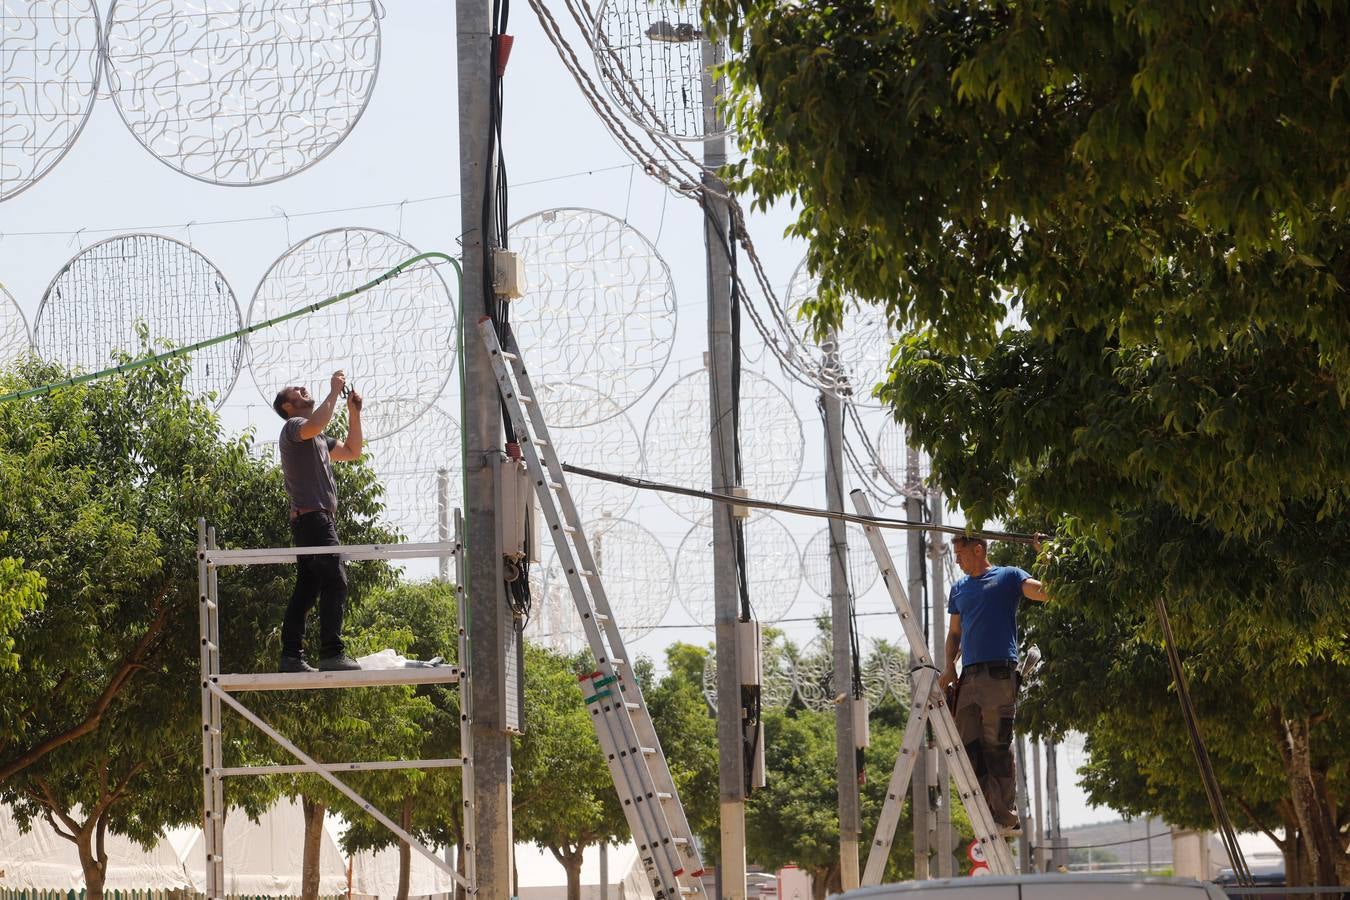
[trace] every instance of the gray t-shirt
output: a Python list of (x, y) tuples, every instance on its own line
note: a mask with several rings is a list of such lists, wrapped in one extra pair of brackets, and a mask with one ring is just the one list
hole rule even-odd
[(301, 510), (306, 511), (324, 509), (335, 514), (337, 505), (336, 485), (328, 451), (338, 443), (334, 438), (322, 434), (312, 439), (301, 439), (298, 432), (307, 419), (293, 416), (283, 427), (279, 442), (280, 457), (286, 491), (290, 500), (292, 518)]

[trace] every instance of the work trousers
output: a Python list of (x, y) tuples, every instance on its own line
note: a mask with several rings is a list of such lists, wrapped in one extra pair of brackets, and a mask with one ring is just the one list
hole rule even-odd
[(1010, 825), (1016, 821), (1015, 764), (1011, 747), (1019, 679), (1012, 665), (976, 665), (967, 668), (962, 673), (954, 718), (961, 740), (964, 744), (994, 819), (999, 825)]
[[(306, 616), (317, 599), (319, 603), (320, 658), (325, 659), (342, 655), (345, 649), (341, 636), (348, 586), (345, 565), (337, 555), (298, 556), (296, 585), (286, 610), (282, 627), (282, 655), (301, 659)], [(339, 544), (334, 516), (325, 509), (302, 514), (290, 522), (295, 547), (334, 546)]]

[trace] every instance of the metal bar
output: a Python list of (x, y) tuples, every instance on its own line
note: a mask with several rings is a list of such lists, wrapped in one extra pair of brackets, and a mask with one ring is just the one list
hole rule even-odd
[[(462, 759), (456, 759), (376, 761), (320, 764), (321, 768), (331, 772), (352, 771), (393, 770), (420, 768), (442, 768), (457, 767), (465, 764)], [(224, 767), (216, 770), (216, 774), (222, 777), (249, 775), (284, 774), (294, 774), (310, 772), (312, 768), (307, 765), (267, 765), (258, 766)]]
[(349, 671), (320, 671), (316, 672), (220, 674), (212, 677), (211, 681), (225, 691), (250, 691), (297, 690), (427, 684), (455, 684), (461, 679), (461, 669), (457, 666), (431, 666), (397, 669), (368, 669)]
[(222, 885), (218, 879), (215, 864), (219, 849), (216, 844), (216, 833), (213, 827), (213, 819), (222, 812), (214, 807), (214, 782), (217, 776), (213, 764), (211, 731), (219, 729), (219, 723), (212, 720), (212, 695), (209, 689), (209, 680), (213, 673), (211, 669), (209, 616), (212, 600), (209, 594), (209, 581), (205, 554), (207, 546), (205, 519), (197, 520), (198, 540), (199, 622), (202, 710), (203, 844), (205, 857), (206, 895), (211, 900), (218, 900), (223, 896)]
[[(211, 673), (219, 674), (221, 668), (220, 653), (218, 569), (207, 561), (208, 592), (211, 602), (208, 606), (208, 650)], [(215, 778), (213, 784), (213, 805), (218, 812), (211, 824), (215, 834), (217, 877), (223, 894), (225, 890), (224, 852), (225, 844), (224, 830), (227, 811), (222, 778)], [(212, 767), (217, 769), (223, 766), (223, 718), (221, 704), (213, 694), (211, 698), (211, 716), (215, 726), (210, 730)], [(206, 534), (208, 554), (219, 547), (215, 527), (208, 527)]]
[[(915, 880), (930, 879), (930, 802), (928, 786), (928, 756), (932, 752), (926, 731), (916, 750), (916, 762), (911, 776), (912, 838)], [(923, 560), (925, 552), (925, 535), (918, 531), (909, 531), (906, 536), (908, 593), (914, 604), (915, 626), (921, 641), (911, 645), (911, 667), (918, 666), (916, 654), (929, 658), (928, 649), (929, 632), (923, 625), (928, 610), (923, 607), (924, 587)], [(924, 501), (919, 465), (919, 451), (911, 445), (907, 450), (906, 471), (906, 517), (913, 521), (923, 521)]]
[(209, 688), (223, 703), (228, 705), (307, 766), (305, 770), (322, 778), (368, 813), (411, 847), (416, 850), (468, 889), (470, 885), (448, 864), (353, 790), (326, 770), (324, 766), (307, 755), (289, 740), (219, 687), (213, 684)]
[(475, 767), (473, 757), (473, 694), (468, 666), (470, 655), (467, 626), (468, 618), (464, 580), (465, 568), (463, 538), (464, 534), (464, 523), (461, 511), (457, 508), (454, 512), (454, 536), (457, 552), (453, 555), (456, 582), (454, 587), (458, 614), (458, 657), (462, 673), (459, 684), (460, 700), (460, 746), (464, 764), (461, 770), (461, 797), (463, 848), (463, 859), (466, 879), (470, 885), (477, 885), (476, 863), (477, 833), (475, 794)]
[(427, 558), (454, 555), (454, 542), (412, 542), (391, 544), (343, 545), (316, 547), (270, 548), (207, 551), (207, 562), (217, 566), (277, 564), (294, 563), (299, 556), (337, 555), (344, 560)]
[[(935, 669), (941, 672), (945, 665), (946, 607), (947, 592), (945, 582), (945, 545), (940, 532), (933, 532), (929, 539), (929, 555), (933, 589), (931, 608), (931, 653)], [(951, 818), (951, 786), (949, 766), (945, 755), (938, 753), (937, 758), (937, 773), (936, 874), (938, 878), (952, 877), (955, 872), (955, 835)], [(930, 515), (934, 525), (941, 526), (943, 521), (943, 495), (935, 485), (930, 492)]]

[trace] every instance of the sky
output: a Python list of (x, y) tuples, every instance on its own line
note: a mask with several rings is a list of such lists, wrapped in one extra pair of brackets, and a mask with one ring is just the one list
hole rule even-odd
[[(148, 232), (177, 239), (208, 258), (228, 281), (243, 317), (265, 273), (290, 246), (329, 228), (368, 228), (387, 232), (421, 250), (457, 255), (459, 174), (453, 3), (401, 0), (382, 8), (380, 66), (365, 111), (348, 136), (326, 158), (295, 176), (261, 186), (220, 186), (188, 178), (153, 157), (131, 134), (104, 84), (86, 126), (67, 155), (37, 184), (0, 204), (0, 281), (33, 327), (44, 295), (63, 266), (86, 247), (117, 234)], [(634, 165), (587, 105), (526, 4), (517, 3), (507, 28), (516, 38), (506, 75), (503, 142), (510, 185), (509, 218), (514, 222), (552, 208), (582, 208), (606, 213), (646, 237), (669, 268), (674, 294), (674, 334), (659, 379), (625, 413), (631, 433), (617, 416), (596, 433), (611, 443), (641, 439), (661, 401), (678, 395), (677, 381), (701, 369), (706, 342), (705, 268), (701, 214), (694, 204), (667, 191)], [(741, 436), (748, 458), (767, 470), (801, 473), (785, 500), (806, 505), (824, 506), (822, 432), (813, 392), (784, 375), (754, 346), (747, 348), (747, 368), (756, 369), (791, 402), (778, 407), (771, 390), (745, 416), (750, 425)], [(636, 561), (634, 609), (648, 613), (679, 564), (680, 547), (699, 549), (690, 524), (649, 493), (634, 497), (624, 517), (656, 542), (629, 553)], [(769, 550), (752, 551), (750, 578), (757, 608), (779, 610), (783, 631), (800, 645), (812, 640), (827, 602), (795, 578), (784, 579)], [(792, 211), (776, 208), (749, 217), (751, 235), (777, 292), (784, 295), (806, 248), (783, 235)], [(220, 412), (230, 430), (252, 429), (260, 440), (273, 440), (279, 425), (269, 399), (245, 371)], [(662, 669), (664, 648), (676, 641), (709, 643), (713, 632), (699, 625), (671, 591), (669, 609), (646, 636), (630, 642), (630, 649), (653, 657)], [(864, 641), (900, 638), (894, 610), (883, 589), (856, 583), (857, 623)], [(1067, 826), (1115, 817), (1106, 809), (1090, 809), (1073, 783), (1073, 742), (1061, 767), (1062, 823)], [(774, 533), (770, 545), (805, 550), (822, 523), (784, 517), (751, 529)], [(293, 359), (310, 360), (326, 346), (323, 322), (317, 321), (298, 333)], [(667, 454), (665, 471), (647, 467), (647, 478), (676, 480), (698, 474)], [(458, 416), (457, 378), (451, 378), (436, 406), (448, 415)], [(317, 364), (293, 376), (318, 390), (329, 372)], [(873, 441), (882, 440), (883, 415), (872, 409), (863, 413)], [(881, 445), (897, 475), (903, 460), (892, 442)], [(679, 429), (681, 408), (666, 405), (662, 417)], [(600, 457), (616, 464), (635, 457), (616, 449)], [(793, 423), (800, 430), (801, 463), (794, 465)], [(684, 585), (700, 581), (686, 559)], [(575, 47), (585, 50), (578, 30), (565, 29)], [(904, 544), (892, 537), (891, 552), (903, 561)], [(349, 377), (360, 388), (363, 372), (354, 367)], [(378, 441), (369, 447), (378, 464)]]

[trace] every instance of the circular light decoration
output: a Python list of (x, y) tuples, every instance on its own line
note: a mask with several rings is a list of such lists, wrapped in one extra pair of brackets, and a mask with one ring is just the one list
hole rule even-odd
[[(781, 649), (766, 644), (762, 652), (761, 690), (760, 695), (761, 707), (783, 709), (790, 704), (795, 690), (791, 674), (790, 662)], [(703, 671), (703, 695), (710, 708), (715, 712), (718, 708), (717, 685), (717, 661), (715, 648), (708, 648)]]
[[(801, 558), (797, 543), (786, 527), (772, 516), (756, 512), (744, 525), (748, 563), (748, 579), (752, 614), (764, 625), (775, 623), (784, 616), (795, 601), (801, 582)], [(684, 537), (676, 554), (675, 585), (680, 601), (696, 624), (710, 629), (714, 627), (716, 610), (713, 583), (713, 534), (709, 515), (705, 515)]]
[(555, 558), (546, 566), (531, 566), (529, 575), (532, 607), (524, 632), (526, 638), (566, 654), (579, 652), (588, 646), (587, 638), (565, 577)]
[(714, 85), (712, 70), (727, 59), (726, 43), (707, 40), (701, 28), (701, 9), (698, 3), (669, 0), (605, 0), (597, 14), (596, 27), (597, 63), (603, 85), (618, 105), (643, 129), (678, 140), (702, 140), (729, 132), (716, 107), (715, 96), (725, 91)]
[[(637, 640), (649, 634), (663, 619), (670, 606), (672, 593), (671, 566), (669, 557), (660, 542), (649, 530), (627, 519), (612, 518), (602, 520), (587, 530), (591, 550), (614, 620), (625, 640)], [(571, 602), (570, 587), (554, 553), (546, 568), (544, 588), (546, 592), (558, 587)]]
[[(138, 357), (144, 351), (137, 326), (148, 328), (152, 349), (159, 350), (166, 341), (179, 348), (241, 329), (239, 304), (223, 275), (209, 260), (183, 242), (155, 234), (134, 234), (109, 238), (82, 251), (63, 267), (48, 287), (39, 306), (34, 327), (34, 345), (39, 356), (77, 370), (95, 371), (114, 365), (118, 351)], [(213, 394), (218, 407), (231, 391), (241, 366), (242, 338), (236, 338), (193, 352), (185, 388), (197, 395)]]
[[(283, 385), (306, 383), (322, 400), (332, 373), (340, 368), (369, 404), (387, 402), (386, 413), (364, 430), (367, 440), (377, 440), (409, 425), (431, 406), (449, 381), (456, 349), (456, 311), (448, 288), (437, 269), (430, 264), (413, 267), (371, 289), (317, 311), (256, 332), (250, 338), (251, 371), (256, 387), (269, 402)], [(250, 324), (263, 322), (363, 285), (419, 253), (412, 245), (384, 232), (365, 229), (338, 229), (315, 234), (292, 247), (270, 267), (256, 290), (249, 312)]]
[(84, 127), (96, 97), (100, 73), (100, 28), (98, 12), (93, 0), (27, 0), (21, 3), (0, 3), (0, 201), (13, 197), (39, 180), (64, 157)]
[[(785, 499), (799, 478), (804, 456), (804, 439), (801, 421), (788, 395), (776, 384), (753, 372), (743, 371), (740, 384), (740, 428), (745, 487), (752, 498), (774, 502)], [(646, 424), (643, 443), (648, 472), (661, 481), (690, 486), (707, 487), (710, 476), (710, 396), (707, 370), (698, 370), (677, 380), (656, 402)], [(661, 498), (671, 510), (693, 523), (702, 519), (709, 512), (710, 500), (662, 492)]]
[(902, 704), (907, 704), (910, 696), (910, 653), (899, 644), (882, 639), (869, 639), (863, 658), (863, 673), (864, 691), (873, 707), (880, 704), (888, 694)]
[[(898, 333), (891, 328), (882, 307), (845, 297), (842, 324), (832, 339), (817, 345), (821, 352), (817, 378), (823, 388), (862, 407), (879, 408), (881, 404), (873, 395), (873, 391), (884, 379), (888, 370), (891, 351), (898, 339)], [(816, 297), (820, 280), (809, 272), (804, 259), (793, 274), (785, 299), (786, 316), (800, 327), (804, 341), (814, 342), (809, 324), (798, 318), (802, 304)]]
[[(427, 542), (441, 540), (440, 529), (442, 509), (440, 497), (443, 471), (446, 491), (445, 515), (449, 517), (453, 508), (462, 507), (462, 475), (461, 430), (454, 418), (438, 408), (433, 407), (418, 415), (411, 424), (390, 432), (389, 423), (405, 421), (410, 414), (401, 400), (373, 400), (365, 402), (362, 412), (362, 429), (386, 435), (368, 442), (365, 452), (383, 487), (384, 519), (399, 529), (410, 542)], [(453, 522), (447, 517), (447, 530), (453, 531)], [(419, 407), (420, 401), (406, 401)]]
[[(879, 430), (874, 446), (876, 451), (874, 461), (878, 475), (886, 485), (895, 489), (897, 496), (901, 497), (910, 485), (909, 448), (905, 426), (888, 415)], [(931, 473), (930, 459), (920, 450), (917, 454), (917, 469), (915, 473), (920, 483), (913, 486), (920, 490)]]
[(19, 305), (10, 293), (0, 283), (0, 365), (7, 365), (17, 360), (32, 349), (32, 345), (27, 322)]
[[(827, 634), (818, 634), (802, 651), (793, 668), (794, 684), (797, 694), (808, 708), (818, 711), (828, 711), (835, 709), (835, 699), (841, 691), (836, 689), (833, 669), (832, 638)], [(888, 670), (881, 666), (869, 667), (865, 656), (862, 669), (863, 694), (874, 708), (890, 689), (888, 685)]]
[[(674, 341), (676, 321), (675, 290), (670, 270), (655, 248), (641, 233), (613, 216), (587, 209), (554, 209), (525, 218), (511, 227), (511, 240), (525, 261), (526, 295), (512, 304), (511, 323), (536, 392), (555, 412), (554, 426), (592, 425), (629, 408), (649, 391), (666, 366)], [(592, 396), (598, 392), (613, 402), (596, 407)]]
[(136, 139), (160, 161), (192, 178), (219, 185), (259, 185), (299, 173), (331, 153), (350, 132), (363, 113), (375, 83), (380, 56), (379, 18), (374, 0), (115, 0), (108, 14), (106, 38), (109, 82), (116, 108)]
[[(846, 533), (847, 551), (847, 574), (852, 593), (856, 597), (863, 595), (875, 585), (878, 575), (877, 562), (862, 528), (856, 525), (848, 525)], [(803, 570), (807, 586), (821, 598), (830, 597), (830, 536), (828, 526), (815, 534), (808, 543), (803, 554)]]
[[(571, 399), (563, 402), (564, 406), (573, 401), (584, 402), (604, 416), (601, 422), (576, 427), (557, 427), (550, 430), (559, 461), (587, 468), (627, 475), (641, 475), (643, 470), (642, 446), (631, 419), (606, 396), (588, 388), (570, 386), (566, 393)], [(569, 489), (583, 522), (597, 522), (603, 516), (622, 518), (632, 506), (635, 498), (633, 489), (610, 482), (569, 473), (567, 479)], [(550, 422), (555, 420), (554, 400), (561, 395), (555, 394), (541, 403), (545, 419)]]

